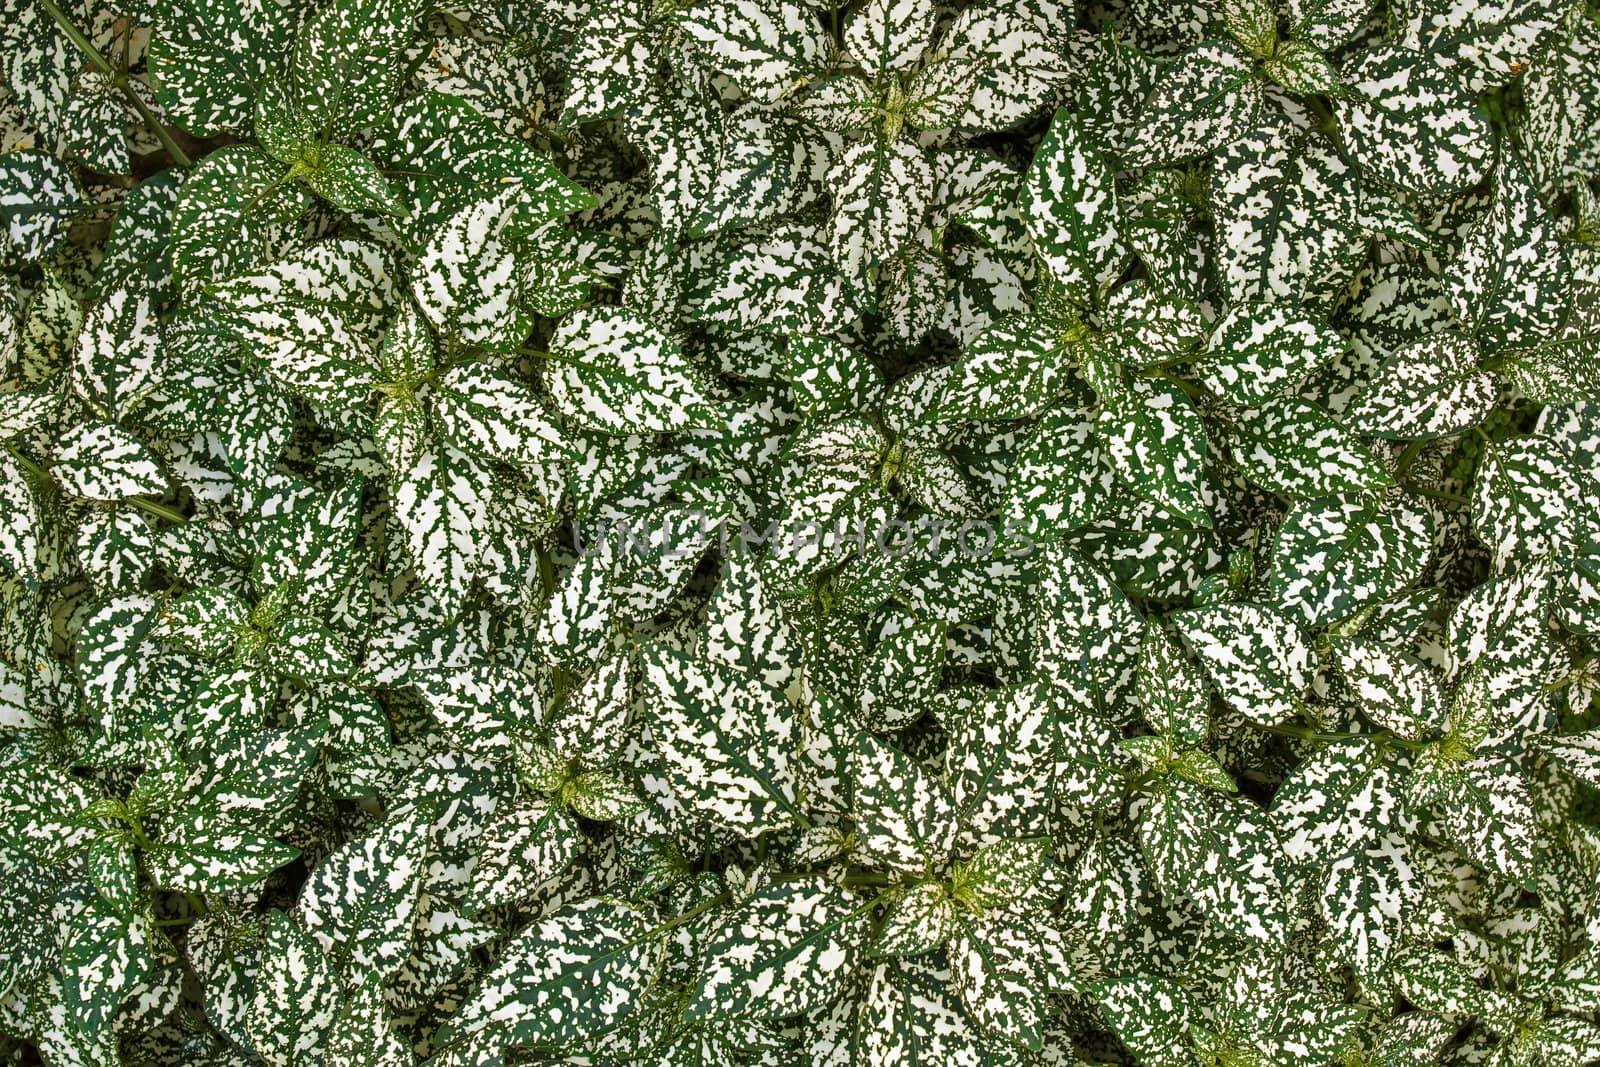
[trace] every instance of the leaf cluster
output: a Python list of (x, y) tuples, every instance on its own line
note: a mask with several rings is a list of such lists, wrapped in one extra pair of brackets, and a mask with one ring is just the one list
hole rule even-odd
[(1600, 395), (1600, 18), (1573, 0), (1175, 0), (853, 0), (588, 0), (0, 0), (0, 1054), (12, 1065), (879, 1067), (1185, 1067), (1575, 1067), (1600, 1056)]

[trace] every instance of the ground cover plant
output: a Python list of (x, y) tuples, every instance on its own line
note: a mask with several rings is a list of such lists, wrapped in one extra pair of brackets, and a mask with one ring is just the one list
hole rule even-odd
[(690, 0), (0, 0), (0, 1050), (9, 1064), (456, 1067), (549, 1063), (843, 1067), (1580, 1065), (1600, 1058), (1600, 730), (1591, 729), (1600, 617), (1600, 19), (1568, 0), (972, 0)]

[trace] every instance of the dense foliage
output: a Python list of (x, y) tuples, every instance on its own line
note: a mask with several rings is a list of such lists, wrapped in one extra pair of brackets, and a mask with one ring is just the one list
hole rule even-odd
[(843, 1067), (1573, 1065), (1600, 1057), (1600, 729), (1586, 732), (1600, 661), (1600, 17), (1574, 0), (971, 0), (857, 0), (839, 9), (773, 0), (0, 0), (0, 1051), (6, 1063), (487, 1067), (531, 1063)]

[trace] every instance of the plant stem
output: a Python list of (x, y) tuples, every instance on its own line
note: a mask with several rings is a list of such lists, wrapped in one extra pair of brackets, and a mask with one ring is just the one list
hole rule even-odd
[(659, 925), (636, 940), (633, 944), (641, 944), (653, 940), (666, 934), (706, 912), (729, 902), (731, 896), (725, 892)]
[(1414, 463), (1428, 443), (1426, 440), (1417, 440), (1410, 443), (1398, 457), (1393, 474), (1394, 479), (1397, 483)]
[(117, 71), (77, 27), (68, 18), (53, 0), (38, 0), (39, 4), (54, 21), (63, 33), (96, 69), (113, 80), (117, 75)]
[(848, 887), (883, 887), (891, 884), (889, 875), (878, 872), (855, 872), (844, 875), (843, 884)]
[(128, 497), (126, 502), (155, 517), (177, 523), (185, 523), (190, 520), (185, 514), (165, 505), (139, 497)]
[(118, 75), (116, 82), (142, 119), (155, 135), (171, 159), (178, 165), (185, 168), (192, 167), (194, 162), (175, 141), (165, 127), (132, 88), (125, 75)]
[(1166, 369), (1162, 369), (1157, 377), (1167, 381), (1178, 388), (1197, 406), (1209, 403), (1210, 399), (1202, 389)]
[(6, 451), (11, 455), (26, 472), (41, 480), (50, 480), (50, 475), (46, 469), (20, 452), (14, 447), (8, 444), (4, 446)]
[[(188, 521), (188, 517), (181, 512), (157, 502), (138, 497), (128, 497), (125, 502), (159, 518), (172, 522), (183, 523)], [(47, 469), (20, 452), (13, 445), (4, 445), (6, 452), (10, 454), (24, 470), (38, 479), (48, 481), (51, 477)]]
[(181, 167), (191, 167), (194, 161), (178, 146), (162, 123), (157, 119), (130, 84), (125, 73), (118, 71), (93, 44), (71, 21), (53, 0), (38, 0), (39, 4), (54, 21), (62, 32), (97, 70), (109, 79), (123, 94), (158, 139), (173, 161)]

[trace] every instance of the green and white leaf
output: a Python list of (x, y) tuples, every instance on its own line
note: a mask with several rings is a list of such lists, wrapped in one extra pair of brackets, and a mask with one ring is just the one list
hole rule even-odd
[(707, 935), (701, 972), (685, 1013), (691, 1018), (734, 1018), (751, 1015), (775, 1020), (816, 1010), (833, 999), (849, 979), (861, 956), (870, 926), (866, 907), (858, 900), (820, 879), (778, 883), (763, 889), (728, 914)]
[(261, 963), (244, 1026), (259, 1057), (272, 1067), (293, 1067), (316, 1058), (336, 1015), (341, 995), (340, 983), (332, 965), (315, 941), (279, 910), (269, 914), (262, 944)]
[(1120, 223), (1114, 176), (1101, 154), (1068, 111), (1058, 111), (1027, 172), (1019, 205), (1037, 256), (1068, 297), (1082, 308), (1096, 308), (1102, 294), (1121, 273), (1129, 253), (1118, 230)]
[(652, 715), (650, 730), (662, 756), (662, 769), (673, 791), (692, 809), (722, 825), (748, 836), (798, 820), (796, 770), (791, 763), (790, 749), (794, 742), (794, 714), (776, 693), (720, 664), (699, 663), (660, 647), (644, 657), (643, 686)]
[(620, 434), (661, 433), (693, 428), (715, 428), (721, 420), (713, 402), (706, 396), (695, 369), (688, 363), (678, 344), (655, 326), (624, 309), (592, 308), (579, 310), (563, 320), (551, 341), (552, 360), (546, 369), (546, 383), (556, 408), (565, 416), (598, 431)]
[(1172, 621), (1225, 702), (1241, 715), (1258, 725), (1271, 726), (1293, 719), (1302, 707), (1302, 699), (1310, 682), (1311, 651), (1292, 620), (1271, 609), (1250, 603), (1229, 603), (1174, 614)]

